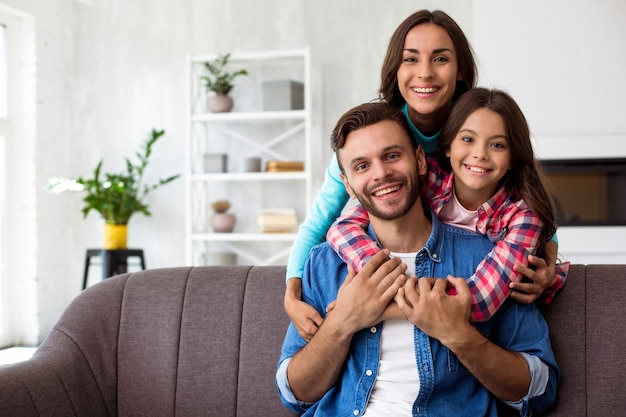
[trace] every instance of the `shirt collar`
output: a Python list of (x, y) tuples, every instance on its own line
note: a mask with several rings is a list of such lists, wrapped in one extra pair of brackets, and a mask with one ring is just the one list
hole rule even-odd
[[(433, 262), (440, 262), (443, 255), (442, 251), (444, 240), (444, 235), (441, 224), (437, 217), (430, 208), (425, 208), (425, 214), (427, 218), (430, 218), (432, 226), (431, 233), (425, 245), (418, 252), (418, 256), (423, 252), (425, 252)], [(368, 234), (375, 240), (379, 247), (381, 247), (371, 223), (368, 227)]]

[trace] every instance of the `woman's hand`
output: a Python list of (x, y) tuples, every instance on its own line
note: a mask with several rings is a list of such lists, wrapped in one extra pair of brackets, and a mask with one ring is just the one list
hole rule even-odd
[(308, 342), (317, 331), (323, 320), (320, 314), (311, 306), (301, 300), (302, 280), (298, 278), (290, 278), (287, 283), (287, 287), (284, 299), (284, 308), (288, 316), (295, 326), (300, 336)]

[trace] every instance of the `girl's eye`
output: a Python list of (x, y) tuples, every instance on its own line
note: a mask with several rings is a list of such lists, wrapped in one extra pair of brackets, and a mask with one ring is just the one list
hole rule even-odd
[(417, 59), (415, 57), (411, 56), (405, 56), (402, 61), (405, 63), (413, 63), (417, 62)]
[(442, 63), (449, 62), (449, 59), (447, 57), (443, 56), (439, 56), (434, 59), (434, 62), (438, 62)]
[(473, 139), (469, 136), (462, 136), (460, 137), (461, 141), (469, 143), (473, 141)]
[(491, 144), (492, 147), (498, 149), (506, 149), (506, 144), (498, 142), (495, 142)]

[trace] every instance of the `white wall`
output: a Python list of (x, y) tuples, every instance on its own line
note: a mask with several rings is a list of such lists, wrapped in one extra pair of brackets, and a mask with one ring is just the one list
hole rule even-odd
[[(365, 0), (263, 0), (82, 0), (0, 0), (13, 7), (23, 9), (36, 17), (38, 62), (37, 105), (37, 183), (43, 185), (50, 176), (88, 175), (99, 159), (104, 158), (107, 170), (120, 168), (123, 158), (133, 154), (152, 127), (166, 129), (166, 136), (157, 145), (148, 174), (152, 179), (184, 170), (185, 126), (185, 60), (186, 54), (288, 49), (310, 45), (319, 90), (314, 95), (314, 109), (319, 115), (318, 147), (319, 179), (330, 155), (327, 137), (338, 116), (350, 107), (376, 97), (380, 66), (390, 34), (404, 17), (420, 8), (441, 8), (453, 16), (465, 31), (478, 54), (483, 83), (507, 88), (519, 101), (536, 134), (548, 136), (595, 132), (626, 133), (624, 109), (619, 100), (626, 95), (626, 80), (618, 76), (625, 69), (626, 52), (620, 45), (626, 30), (619, 17), (626, 15), (626, 2), (599, 0), (588, 6), (584, 0), (533, 0), (521, 2), (491, 0), (459, 1)], [(83, 221), (79, 195), (50, 196), (38, 188), (37, 254), (38, 266), (40, 336), (45, 335), (67, 304), (80, 290), (85, 248), (101, 246), (101, 222), (94, 213)], [(130, 221), (129, 245), (144, 248), (149, 268), (184, 265), (184, 182), (180, 180), (156, 191), (150, 200), (153, 218), (137, 216)]]

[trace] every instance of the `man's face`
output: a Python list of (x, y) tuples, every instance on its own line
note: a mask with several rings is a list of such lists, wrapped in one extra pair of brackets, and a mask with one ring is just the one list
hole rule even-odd
[(340, 150), (338, 156), (346, 173), (340, 174), (350, 196), (357, 199), (370, 215), (385, 220), (391, 220), (404, 216), (414, 205), (419, 198), (420, 186), (420, 176), (426, 173), (426, 163), (421, 147), (415, 152), (410, 144), (411, 139), (401, 126), (394, 122), (386, 120), (349, 133), (344, 146)]

